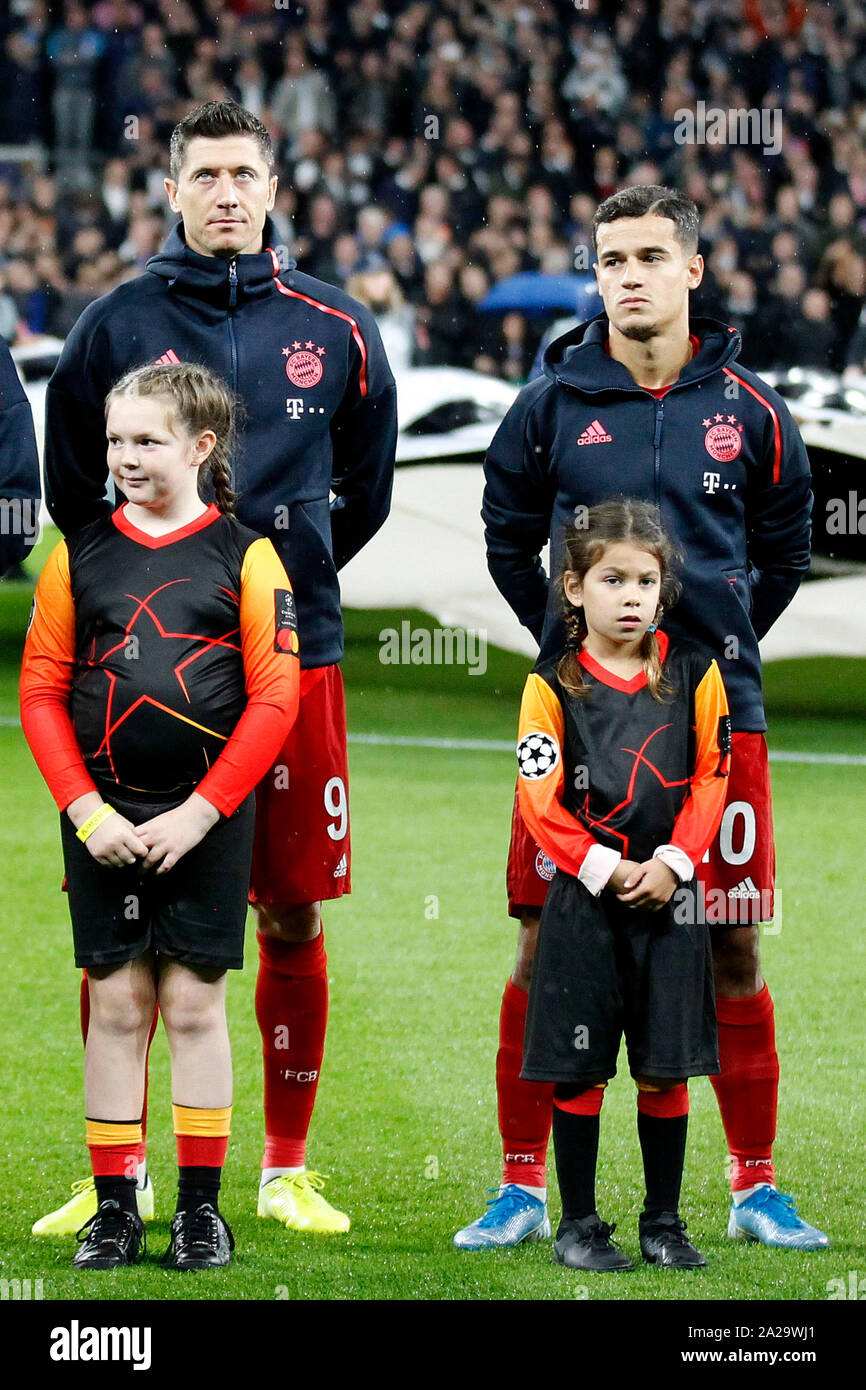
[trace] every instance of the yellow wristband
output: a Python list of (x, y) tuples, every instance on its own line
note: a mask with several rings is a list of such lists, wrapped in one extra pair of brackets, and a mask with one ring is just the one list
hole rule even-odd
[(106, 802), (85, 821), (76, 832), (77, 838), (85, 843), (89, 837), (110, 815), (115, 814), (115, 809)]

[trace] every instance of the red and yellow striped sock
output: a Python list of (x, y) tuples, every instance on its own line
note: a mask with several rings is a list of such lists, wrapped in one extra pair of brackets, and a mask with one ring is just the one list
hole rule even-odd
[(207, 1109), (173, 1104), (172, 1109), (179, 1167), (206, 1167), (223, 1168), (225, 1161), (231, 1127), (232, 1106)]
[(108, 1121), (86, 1117), (86, 1143), (90, 1152), (93, 1176), (110, 1176), (136, 1179), (138, 1167), (144, 1156), (144, 1147), (141, 1121)]

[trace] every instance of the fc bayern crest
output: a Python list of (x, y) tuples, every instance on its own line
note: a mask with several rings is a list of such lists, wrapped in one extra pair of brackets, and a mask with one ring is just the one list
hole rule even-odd
[[(732, 462), (739, 454), (742, 447), (741, 426), (737, 426), (736, 416), (727, 416), (727, 422), (722, 422), (722, 416), (716, 416), (717, 422), (708, 429), (705, 439), (705, 447), (713, 459), (720, 462)], [(705, 426), (711, 422), (703, 421)]]
[(539, 850), (536, 857), (535, 864), (536, 871), (539, 877), (548, 882), (552, 881), (556, 871), (556, 864), (545, 854), (543, 850)]
[(300, 388), (308, 388), (317, 385), (323, 375), (323, 358), (326, 350), (310, 340), (305, 343), (294, 341), (291, 346), (283, 348), (282, 352), (286, 359), (286, 375), (293, 385)]

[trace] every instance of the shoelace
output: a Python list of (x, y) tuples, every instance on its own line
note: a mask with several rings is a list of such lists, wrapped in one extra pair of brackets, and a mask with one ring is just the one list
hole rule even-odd
[(103, 1244), (119, 1245), (120, 1239), (130, 1227), (135, 1228), (135, 1217), (130, 1213), (119, 1209), (106, 1211), (99, 1210), (80, 1228), (76, 1235), (77, 1241), (83, 1243), (89, 1240)]
[(616, 1223), (609, 1224), (605, 1222), (601, 1222), (598, 1226), (593, 1229), (591, 1233), (591, 1248), (593, 1251), (602, 1250), (610, 1243), (610, 1238), (616, 1229)]
[(506, 1219), (526, 1206), (528, 1194), (513, 1191), (502, 1193), (497, 1189), (488, 1189), (487, 1191), (493, 1194), (487, 1201), (487, 1209), (479, 1224), (491, 1224), (489, 1218), (494, 1216), (494, 1207), (499, 1207), (495, 1214), (497, 1218)]
[(327, 1175), (323, 1175), (311, 1170), (306, 1170), (302, 1173), (293, 1175), (287, 1179), (287, 1184), (301, 1188), (308, 1186), (315, 1191), (321, 1190), (324, 1186)]
[(214, 1242), (218, 1235), (218, 1228), (216, 1215), (211, 1207), (204, 1206), (198, 1208), (192, 1213), (181, 1214), (182, 1219), (178, 1221), (178, 1229), (183, 1232), (186, 1237), (186, 1243), (193, 1245), (209, 1245)]
[(772, 1203), (777, 1198), (793, 1215), (797, 1215), (797, 1210), (792, 1197), (768, 1186), (755, 1196), (760, 1196), (760, 1205), (766, 1205)]
[(95, 1190), (95, 1182), (93, 1176), (76, 1181), (71, 1184), (71, 1191), (74, 1197), (88, 1189)]
[(691, 1243), (685, 1233), (687, 1229), (687, 1223), (681, 1218), (677, 1218), (676, 1222), (661, 1228), (673, 1243), (680, 1247), (691, 1246)]

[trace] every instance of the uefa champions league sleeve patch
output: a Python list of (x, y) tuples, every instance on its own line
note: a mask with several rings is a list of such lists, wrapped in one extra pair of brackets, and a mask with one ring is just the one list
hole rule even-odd
[(548, 734), (543, 732), (534, 732), (524, 735), (517, 745), (518, 773), (527, 780), (534, 780), (544, 777), (557, 766), (560, 758), (559, 744)]
[(275, 608), (275, 628), (274, 651), (282, 653), (297, 653), (299, 649), (295, 600), (293, 592), (284, 590), (274, 590)]

